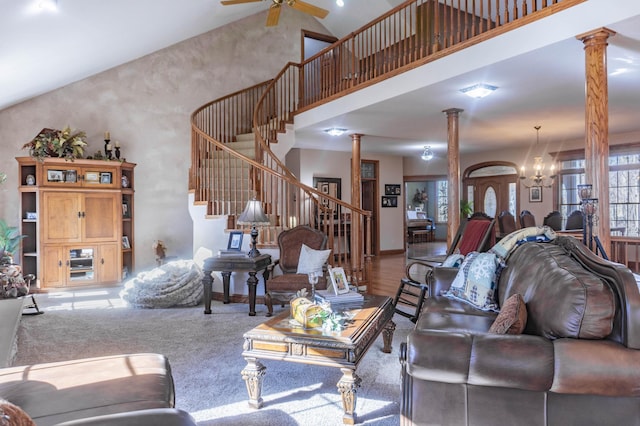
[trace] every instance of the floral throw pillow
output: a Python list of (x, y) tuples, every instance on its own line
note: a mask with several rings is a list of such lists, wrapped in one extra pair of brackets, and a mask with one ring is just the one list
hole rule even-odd
[(498, 307), (495, 300), (495, 292), (497, 280), (496, 275), (497, 267), (499, 263), (496, 255), (492, 253), (485, 253), (471, 252), (465, 258), (455, 278), (450, 287), (443, 295), (469, 303), (482, 310), (497, 310)]

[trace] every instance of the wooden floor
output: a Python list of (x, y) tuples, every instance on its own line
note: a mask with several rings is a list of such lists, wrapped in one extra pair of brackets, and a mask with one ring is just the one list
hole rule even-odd
[(442, 242), (437, 242), (433, 243), (422, 243), (410, 244), (406, 253), (376, 256), (372, 257), (372, 285), (367, 289), (367, 293), (394, 297), (398, 289), (400, 281), (405, 275), (405, 269), (407, 262), (412, 260), (412, 258), (446, 253), (446, 243)]

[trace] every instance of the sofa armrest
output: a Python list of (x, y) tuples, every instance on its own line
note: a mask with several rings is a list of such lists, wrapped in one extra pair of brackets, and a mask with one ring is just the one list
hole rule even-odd
[(97, 416), (60, 423), (56, 426), (128, 426), (132, 425), (141, 426), (147, 425), (152, 426), (196, 426), (197, 424), (190, 414), (182, 410), (171, 408), (160, 408), (156, 409), (148, 409), (122, 413)]
[(451, 284), (455, 278), (460, 268), (447, 267), (443, 267), (439, 266), (433, 268), (433, 288), (430, 295), (435, 296), (441, 295), (442, 292), (448, 290)]

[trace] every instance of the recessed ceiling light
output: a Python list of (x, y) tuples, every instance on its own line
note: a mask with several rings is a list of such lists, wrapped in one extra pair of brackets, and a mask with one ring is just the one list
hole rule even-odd
[(475, 98), (482, 98), (487, 96), (495, 91), (499, 87), (481, 83), (479, 83), (459, 90), (468, 96)]
[(336, 0), (336, 4), (340, 7), (343, 7), (344, 5), (344, 1), (342, 0)]
[(324, 132), (332, 136), (340, 136), (347, 132), (348, 129), (340, 128), (332, 128), (324, 130)]
[(52, 11), (56, 11), (57, 9), (57, 0), (39, 0), (38, 5), (38, 6), (41, 10)]

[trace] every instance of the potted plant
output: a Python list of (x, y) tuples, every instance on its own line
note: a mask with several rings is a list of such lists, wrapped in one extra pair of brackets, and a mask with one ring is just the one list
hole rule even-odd
[(460, 212), (462, 216), (462, 217), (467, 218), (473, 213), (473, 203), (469, 201), (464, 200), (460, 200)]
[(19, 246), (21, 239), (25, 237), (19, 233), (18, 227), (10, 227), (4, 220), (0, 219), (0, 265), (12, 263), (12, 257)]
[(31, 156), (41, 161), (47, 157), (57, 157), (64, 158), (72, 161), (77, 158), (82, 158), (84, 154), (84, 149), (87, 145), (85, 132), (73, 130), (68, 126), (61, 130), (57, 130), (45, 128), (32, 140), (24, 145), (22, 149), (28, 149)]

